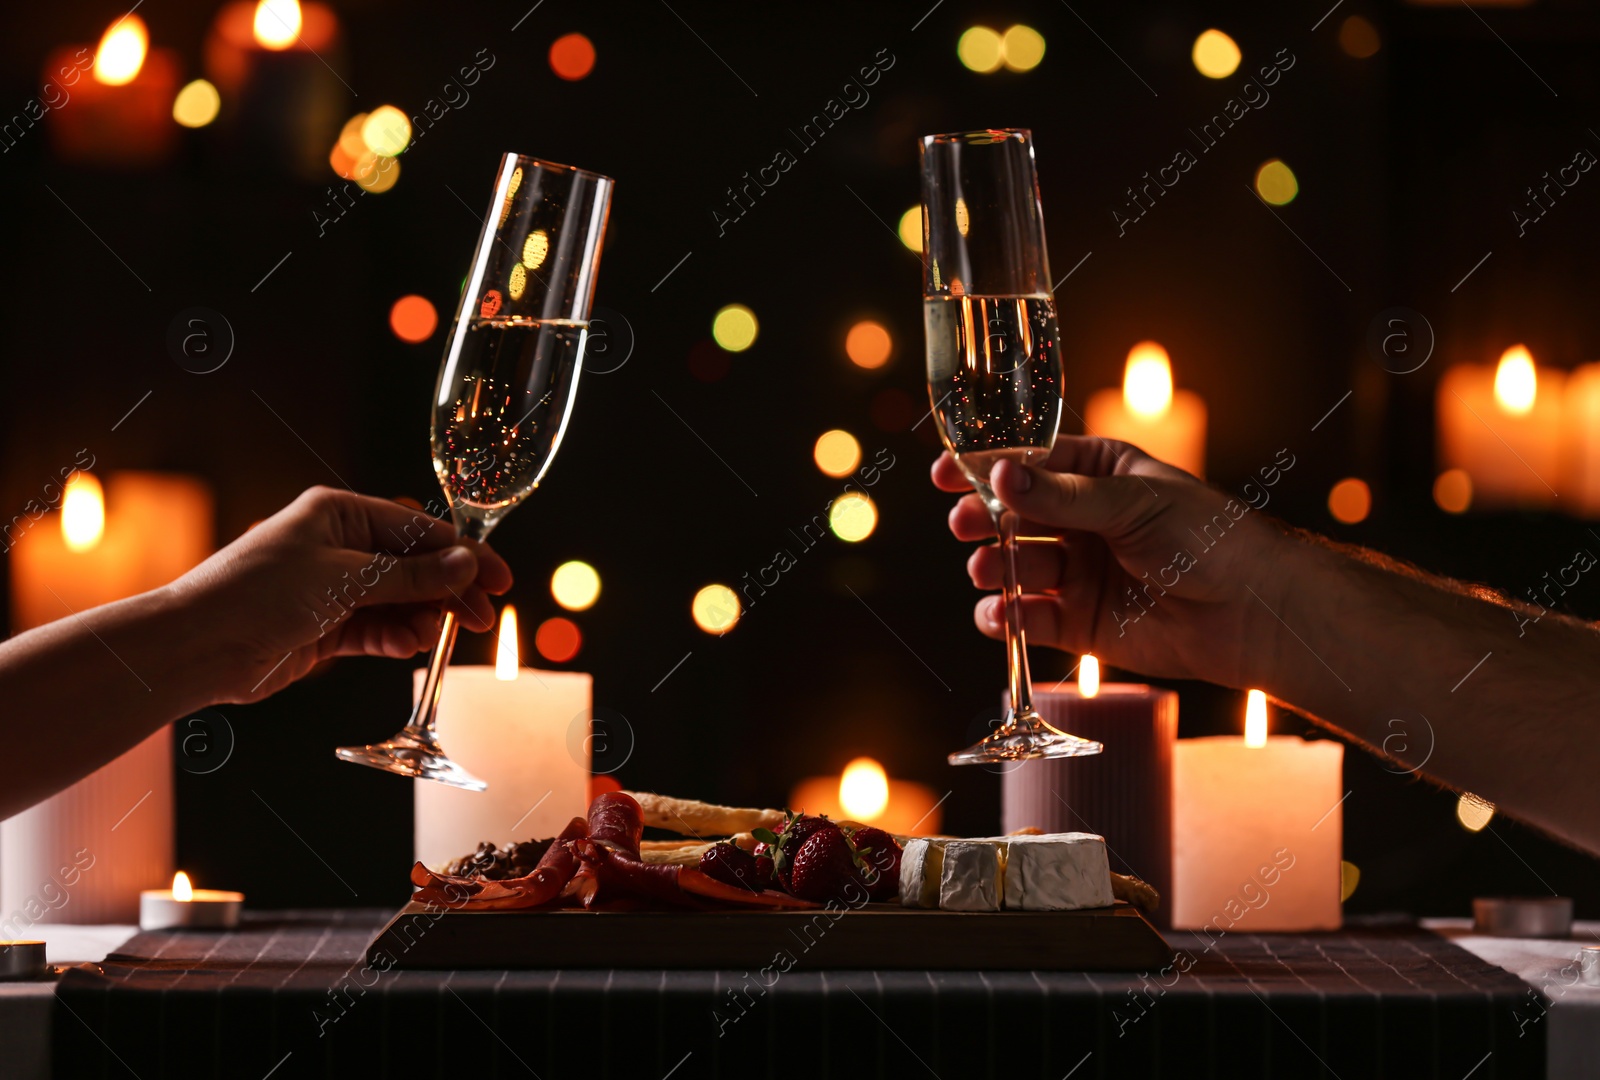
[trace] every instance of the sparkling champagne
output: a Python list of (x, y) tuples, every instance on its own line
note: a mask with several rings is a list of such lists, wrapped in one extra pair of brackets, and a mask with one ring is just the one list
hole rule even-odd
[(987, 481), (992, 466), (1003, 457), (1024, 462), (1041, 460), (1051, 452), (1061, 418), (1063, 373), (1054, 300), (1042, 297), (969, 296), (931, 297), (924, 300), (925, 334), (930, 395), (941, 438), (986, 501), (994, 500)]
[(557, 453), (573, 402), (587, 336), (587, 322), (509, 318), (474, 318), (440, 374), (432, 436), (435, 470), (452, 505), (483, 516), (498, 517), (536, 488)]

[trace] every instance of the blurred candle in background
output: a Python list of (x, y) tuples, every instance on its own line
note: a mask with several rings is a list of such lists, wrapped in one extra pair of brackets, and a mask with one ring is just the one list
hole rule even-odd
[(1171, 365), (1166, 349), (1154, 341), (1136, 343), (1128, 354), (1122, 388), (1098, 390), (1090, 397), (1085, 410), (1085, 434), (1133, 443), (1154, 457), (1204, 478), (1207, 409), (1197, 393), (1174, 389)]
[[(507, 604), (502, 614), (494, 666), (453, 665), (446, 667), (437, 717), (436, 735), (453, 760), (489, 786), (479, 793), (425, 781), (414, 784), (415, 859), (438, 869), (455, 858), (473, 853), (480, 842), (506, 843), (553, 837), (574, 817), (587, 813), (590, 772), (591, 676), (586, 673), (543, 671), (521, 666), (515, 609)], [(415, 694), (420, 694), (427, 671), (415, 671)]]
[(1221, 736), (1177, 740), (1173, 760), (1173, 858), (1172, 926), (1179, 929), (1247, 932), (1335, 929), (1341, 925), (1342, 777), (1343, 744), (1267, 734), (1266, 697), (1258, 689), (1247, 692), (1245, 737)]
[(1440, 469), (1460, 468), (1471, 477), (1473, 507), (1489, 509), (1549, 507), (1564, 481), (1562, 434), (1566, 373), (1537, 365), (1526, 346), (1516, 345), (1506, 349), (1496, 365), (1462, 365), (1449, 369), (1440, 380), (1436, 396), (1436, 421)]
[(156, 164), (168, 157), (178, 134), (171, 112), (181, 70), (174, 50), (150, 47), (147, 28), (139, 15), (130, 13), (111, 23), (93, 54), (93, 66), (84, 65), (85, 45), (68, 45), (49, 54), (42, 77), (45, 83), (58, 86), (60, 103), (47, 115), (52, 144), (60, 158), (76, 163), (122, 167), (142, 167)]
[(1567, 380), (1564, 406), (1563, 431), (1566, 482), (1556, 484), (1564, 506), (1569, 512), (1586, 517), (1600, 517), (1600, 363), (1591, 363), (1574, 368)]
[(924, 785), (890, 778), (882, 765), (871, 757), (859, 757), (849, 762), (838, 776), (814, 777), (802, 780), (790, 793), (788, 808), (796, 813), (827, 816), (835, 820), (846, 820), (877, 827), (896, 835), (936, 835), (942, 823), (939, 798), (932, 789)]

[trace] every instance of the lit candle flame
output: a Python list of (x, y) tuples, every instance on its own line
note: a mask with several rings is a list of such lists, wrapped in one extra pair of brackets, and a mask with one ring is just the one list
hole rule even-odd
[(302, 26), (302, 13), (298, 0), (259, 0), (254, 16), (253, 31), (255, 39), (261, 46), (270, 50), (284, 50), (298, 39)]
[(182, 902), (190, 902), (193, 898), (193, 891), (190, 879), (186, 873), (180, 870), (175, 874), (172, 885), (172, 892), (174, 900)]
[(1078, 687), (1081, 696), (1085, 698), (1093, 698), (1100, 692), (1100, 668), (1098, 660), (1093, 654), (1086, 653), (1081, 658), (1078, 673)]
[(1264, 748), (1267, 742), (1267, 705), (1264, 693), (1260, 690), (1252, 689), (1247, 691), (1247, 702), (1245, 718), (1245, 746), (1252, 748)]
[(841, 776), (839, 791), (840, 804), (845, 814), (859, 822), (868, 823), (880, 816), (887, 807), (889, 797), (888, 778), (882, 766), (872, 758), (860, 757), (848, 763)]
[(1126, 362), (1123, 389), (1124, 402), (1129, 410), (1142, 418), (1153, 419), (1163, 416), (1170, 410), (1173, 394), (1173, 383), (1170, 362), (1166, 350), (1157, 342), (1145, 341), (1137, 344), (1131, 349)]
[(93, 76), (98, 83), (114, 86), (125, 85), (136, 78), (143, 65), (148, 47), (148, 34), (142, 19), (136, 15), (129, 14), (111, 25), (104, 35), (96, 52), (93, 68)]
[(1494, 383), (1494, 396), (1497, 404), (1502, 411), (1515, 416), (1526, 415), (1534, 406), (1537, 394), (1537, 377), (1533, 357), (1524, 345), (1518, 344), (1506, 350), (1497, 365)]
[(104, 532), (104, 503), (101, 484), (97, 478), (86, 472), (78, 471), (67, 484), (62, 503), (61, 520), (63, 539), (69, 550), (80, 552), (96, 547)]
[(517, 615), (513, 606), (508, 604), (503, 610), (498, 632), (495, 672), (496, 678), (501, 681), (513, 681), (519, 676), (520, 662)]

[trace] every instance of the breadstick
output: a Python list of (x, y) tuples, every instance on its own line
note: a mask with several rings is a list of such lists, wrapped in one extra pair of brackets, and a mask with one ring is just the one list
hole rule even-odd
[(643, 813), (644, 824), (648, 827), (659, 828), (698, 838), (747, 832), (759, 826), (777, 831), (783, 825), (785, 818), (783, 810), (735, 808), (691, 800), (679, 799), (648, 792), (625, 792), (638, 802)]

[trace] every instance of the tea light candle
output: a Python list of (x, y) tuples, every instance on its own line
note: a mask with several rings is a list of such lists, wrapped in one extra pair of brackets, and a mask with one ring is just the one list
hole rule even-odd
[(231, 929), (238, 925), (244, 897), (243, 893), (205, 889), (194, 889), (186, 873), (178, 871), (169, 890), (144, 890), (140, 896), (139, 926), (143, 931), (175, 928), (210, 929)]
[(1099, 390), (1090, 397), (1085, 410), (1086, 434), (1133, 443), (1151, 455), (1203, 479), (1207, 414), (1205, 405), (1198, 395), (1186, 390), (1174, 390), (1171, 366), (1166, 350), (1156, 342), (1140, 342), (1131, 349), (1126, 362), (1123, 388)]
[(1590, 363), (1575, 368), (1566, 380), (1563, 432), (1567, 470), (1565, 485), (1552, 481), (1561, 493), (1563, 503), (1570, 502), (1569, 511), (1585, 517), (1600, 517), (1600, 363)]
[(0, 980), (19, 980), (36, 978), (44, 974), (47, 966), (46, 943), (41, 940), (0, 940)]
[(1243, 932), (1336, 929), (1341, 925), (1342, 773), (1343, 745), (1334, 741), (1267, 735), (1266, 699), (1259, 690), (1248, 691), (1245, 738), (1222, 736), (1178, 740), (1174, 746), (1173, 773), (1174, 880), (1171, 924), (1178, 929)]
[(871, 757), (859, 757), (847, 764), (839, 776), (814, 777), (803, 780), (790, 792), (789, 805), (790, 810), (875, 826), (896, 835), (936, 835), (942, 823), (938, 796), (928, 786), (889, 778), (882, 765)]
[(1558, 370), (1537, 367), (1526, 346), (1516, 345), (1506, 350), (1496, 365), (1461, 365), (1446, 371), (1435, 394), (1439, 468), (1461, 468), (1471, 476), (1474, 504), (1486, 508), (1517, 508), (1549, 506), (1564, 485), (1561, 437), (1564, 406), (1565, 373)]
[[(416, 860), (435, 868), (475, 851), (480, 842), (506, 843), (556, 836), (573, 818), (587, 813), (591, 757), (592, 677), (585, 673), (542, 671), (520, 666), (515, 609), (508, 604), (502, 613), (495, 666), (448, 666), (445, 671), (435, 734), (452, 759), (488, 785), (480, 793), (434, 783), (415, 784), (414, 817), (414, 853)], [(419, 695), (427, 672), (416, 671), (415, 692)]]
[[(50, 115), (51, 139), (58, 153), (67, 160), (119, 166), (149, 166), (167, 157), (178, 133), (172, 115), (180, 67), (173, 49), (150, 49), (146, 27), (138, 15), (129, 13), (110, 25), (98, 46), (89, 79), (77, 77), (62, 96), (66, 98)], [(85, 46), (69, 45), (51, 54), (45, 68), (45, 80), (73, 78), (63, 72), (76, 72)]]

